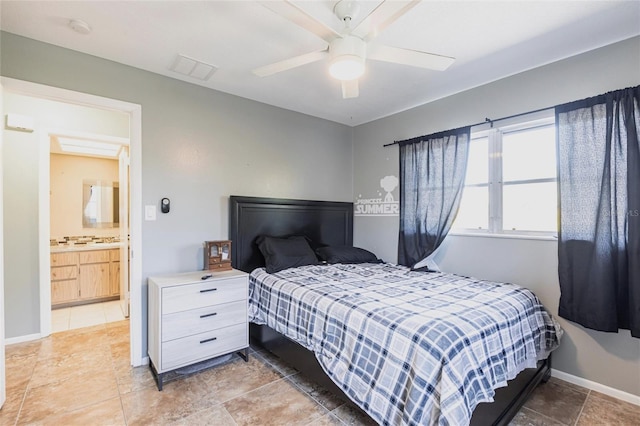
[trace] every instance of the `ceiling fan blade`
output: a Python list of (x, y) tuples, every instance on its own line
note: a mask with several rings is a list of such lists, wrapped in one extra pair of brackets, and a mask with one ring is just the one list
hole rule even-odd
[(285, 0), (281, 1), (275, 1), (261, 1), (260, 4), (286, 19), (311, 32), (329, 43), (335, 38), (341, 35), (333, 29), (313, 17), (297, 6)]
[(342, 83), (342, 94), (344, 99), (355, 98), (359, 96), (359, 90), (358, 79), (353, 80), (344, 80), (340, 83)]
[(383, 30), (394, 22), (409, 10), (417, 5), (421, 0), (390, 1), (386, 0), (380, 4), (362, 21), (355, 27), (351, 34), (361, 38), (366, 42), (370, 41), (379, 35)]
[(328, 55), (328, 49), (316, 51), (284, 60), (254, 69), (252, 72), (259, 77), (263, 77), (294, 68), (323, 59)]
[(448, 68), (455, 60), (455, 58), (429, 53), (413, 50), (399, 48), (373, 43), (368, 43), (367, 59), (375, 60), (394, 63), (429, 69), (442, 71)]

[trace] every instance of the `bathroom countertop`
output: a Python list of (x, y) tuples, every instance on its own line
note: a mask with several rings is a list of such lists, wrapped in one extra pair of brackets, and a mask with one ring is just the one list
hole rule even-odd
[(62, 244), (58, 245), (50, 246), (50, 252), (53, 253), (67, 252), (78, 251), (101, 250), (112, 249), (120, 248), (125, 246), (123, 242), (119, 242), (99, 243), (90, 242), (85, 244)]

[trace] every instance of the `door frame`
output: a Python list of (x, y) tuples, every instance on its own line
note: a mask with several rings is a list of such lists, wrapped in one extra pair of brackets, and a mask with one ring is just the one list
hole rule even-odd
[[(5, 336), (4, 303), (5, 299), (4, 294), (4, 255), (3, 248), (4, 244), (0, 244), (0, 410), (6, 401), (6, 384), (5, 361)], [(0, 130), (0, 223), (3, 224), (3, 196), (4, 190), (3, 183), (4, 139), (4, 132)], [(4, 112), (3, 108), (4, 102), (4, 86), (0, 80), (0, 117), (4, 117)], [(2, 224), (0, 227), (0, 241), (4, 241), (4, 228)]]
[[(129, 181), (130, 191), (130, 252), (131, 256), (130, 269), (130, 345), (131, 365), (136, 366), (147, 364), (148, 360), (142, 352), (142, 206), (142, 140), (141, 105), (60, 88), (4, 77), (0, 78), (4, 91), (31, 97), (96, 108), (120, 111), (130, 115), (130, 177)], [(40, 337), (47, 337), (51, 331), (50, 304), (51, 297), (50, 290), (49, 227), (49, 184), (43, 188), (43, 183), (48, 183), (49, 175), (42, 172), (39, 179), (39, 252), (40, 284)], [(40, 153), (40, 171), (46, 158), (46, 170), (48, 170), (48, 155), (43, 154), (41, 148)]]

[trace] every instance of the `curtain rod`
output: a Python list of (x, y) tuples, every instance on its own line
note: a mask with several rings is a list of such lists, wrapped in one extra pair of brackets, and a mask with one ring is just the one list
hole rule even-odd
[[(535, 110), (521, 113), (495, 119), (485, 118), (485, 121), (470, 125), (469, 127), (473, 127), (485, 124), (490, 123), (491, 127), (493, 127), (493, 123), (499, 121), (510, 119), (525, 115), (532, 114), (544, 111), (549, 110), (556, 107), (545, 107), (547, 108), (542, 108)], [(382, 145), (385, 147), (396, 145), (400, 143), (400, 141), (394, 141), (394, 142)]]

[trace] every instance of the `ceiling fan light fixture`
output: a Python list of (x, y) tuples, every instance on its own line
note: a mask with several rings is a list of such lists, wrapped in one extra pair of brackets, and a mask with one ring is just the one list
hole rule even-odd
[(365, 70), (365, 65), (364, 58), (354, 55), (345, 54), (336, 57), (332, 60), (329, 68), (329, 72), (332, 77), (342, 81), (347, 81), (357, 79), (363, 75)]
[(366, 44), (359, 38), (349, 35), (335, 39), (330, 43), (329, 50), (331, 57), (329, 69), (329, 74), (336, 79), (343, 81), (347, 81), (356, 79), (363, 75), (365, 68)]

